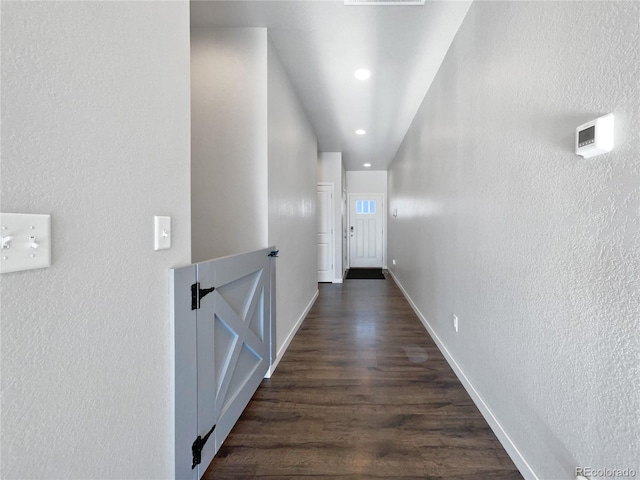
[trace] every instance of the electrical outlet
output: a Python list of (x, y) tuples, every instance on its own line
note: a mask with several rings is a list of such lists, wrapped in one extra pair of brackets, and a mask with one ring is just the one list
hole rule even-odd
[(453, 326), (456, 333), (459, 331), (459, 320), (457, 316), (457, 315), (454, 314), (453, 317)]
[(394, 258), (392, 261), (393, 266), (394, 265), (396, 265), (396, 261)]

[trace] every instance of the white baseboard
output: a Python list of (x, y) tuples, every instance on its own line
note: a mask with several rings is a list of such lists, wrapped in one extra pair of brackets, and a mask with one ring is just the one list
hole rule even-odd
[(265, 378), (270, 378), (275, 371), (279, 363), (294, 337), (319, 295), (319, 290), (316, 291), (312, 298), (299, 318), (290, 333), (287, 337), (284, 343), (277, 353), (276, 358), (265, 375)]
[(343, 283), (343, 279), (341, 278), (335, 278), (333, 282), (333, 283), (337, 283), (338, 284)]
[(460, 367), (406, 291), (392, 271), (389, 272), (416, 314), (423, 324), (441, 352), (468, 393), (498, 439), (520, 472), (526, 480), (539, 480), (539, 478), (535, 473), (520, 451), (504, 429), (495, 415)]

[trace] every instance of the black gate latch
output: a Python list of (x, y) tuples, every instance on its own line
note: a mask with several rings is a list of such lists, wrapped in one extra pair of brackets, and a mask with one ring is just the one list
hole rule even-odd
[(194, 442), (192, 446), (193, 461), (192, 468), (193, 469), (199, 464), (201, 463), (201, 453), (209, 437), (217, 426), (215, 424), (208, 433), (204, 437), (198, 436)]
[(215, 290), (215, 286), (207, 289), (201, 289), (199, 284), (201, 283), (197, 282), (191, 285), (191, 293), (192, 299), (191, 310), (200, 309), (200, 303), (203, 297)]

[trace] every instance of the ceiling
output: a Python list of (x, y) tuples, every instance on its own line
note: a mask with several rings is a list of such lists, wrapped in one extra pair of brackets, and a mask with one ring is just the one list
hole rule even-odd
[[(470, 5), (471, 1), (428, 1), (422, 6), (345, 6), (343, 1), (312, 0), (302, 1), (243, 1), (191, 0), (191, 27), (266, 27), (277, 52), (317, 134), (319, 152), (342, 152), (346, 170), (367, 170), (363, 163), (371, 163), (370, 170), (386, 170), (393, 159)], [(357, 68), (367, 68), (373, 73), (367, 81), (356, 80), (353, 74)], [(364, 129), (367, 135), (355, 135), (356, 129)]]

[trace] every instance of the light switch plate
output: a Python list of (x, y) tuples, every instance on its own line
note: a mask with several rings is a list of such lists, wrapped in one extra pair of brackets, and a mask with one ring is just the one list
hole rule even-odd
[(171, 217), (167, 216), (154, 216), (154, 250), (160, 250), (167, 249), (171, 248)]
[(49, 267), (51, 263), (51, 238), (50, 215), (33, 214), (0, 213), (0, 234), (2, 238), (0, 250), (0, 273), (8, 273)]

